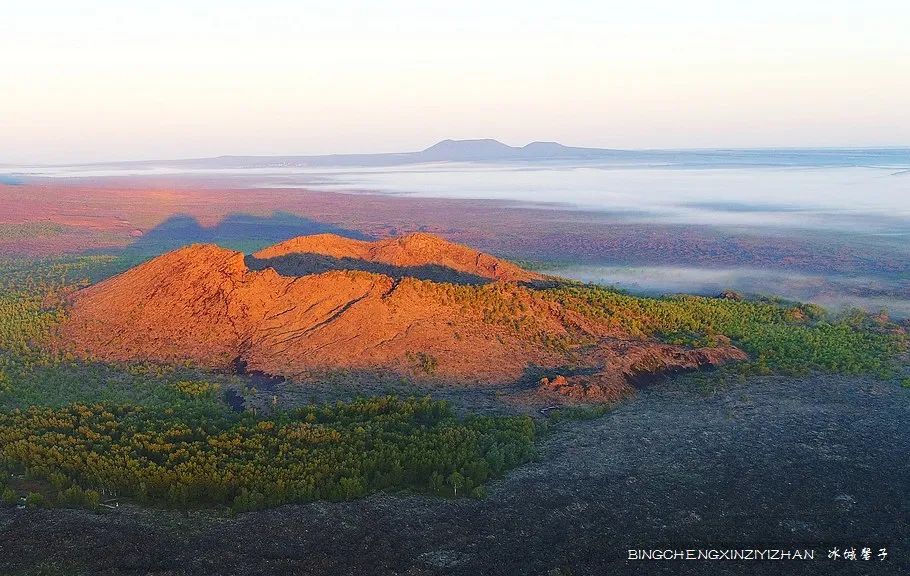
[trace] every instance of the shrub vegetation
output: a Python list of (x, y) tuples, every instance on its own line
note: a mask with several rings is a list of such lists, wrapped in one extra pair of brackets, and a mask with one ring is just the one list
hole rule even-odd
[[(311, 406), (263, 419), (247, 414), (190, 420), (134, 405), (76, 404), (60, 408), (35, 407), (0, 414), (0, 465), (49, 482), (58, 490), (55, 505), (97, 507), (102, 495), (130, 496), (144, 502), (174, 506), (224, 504), (240, 511), (318, 499), (341, 500), (359, 497), (376, 490), (408, 488), (440, 495), (479, 495), (482, 484), (532, 456), (535, 427), (530, 417), (472, 417), (459, 421), (445, 402), (422, 398), (380, 397), (330, 405)], [(47, 505), (36, 497), (30, 504)]]
[(864, 313), (854, 311), (840, 318), (830, 318), (824, 310), (812, 304), (796, 304), (775, 300), (751, 301), (683, 295), (660, 298), (640, 297), (603, 287), (584, 285), (570, 285), (546, 291), (549, 297), (585, 315), (603, 320), (634, 335), (642, 337), (655, 337), (671, 343), (704, 346), (717, 344), (725, 338), (749, 353), (753, 360), (747, 367), (759, 371), (779, 370), (792, 373), (821, 370), (845, 373), (873, 373), (885, 377), (894, 374), (896, 355), (907, 346), (906, 337), (886, 326), (881, 326)]

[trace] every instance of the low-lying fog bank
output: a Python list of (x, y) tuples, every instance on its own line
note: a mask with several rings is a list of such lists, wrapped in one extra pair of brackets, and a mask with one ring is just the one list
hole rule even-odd
[(859, 308), (872, 312), (887, 310), (893, 317), (910, 318), (910, 283), (906, 280), (889, 280), (884, 278), (811, 275), (788, 271), (741, 268), (711, 268), (658, 266), (640, 267), (597, 265), (568, 265), (545, 268), (541, 272), (585, 282), (610, 286), (636, 293), (651, 295), (686, 293), (714, 296), (729, 288), (749, 295), (772, 295), (794, 300), (814, 302), (836, 312), (851, 308)]

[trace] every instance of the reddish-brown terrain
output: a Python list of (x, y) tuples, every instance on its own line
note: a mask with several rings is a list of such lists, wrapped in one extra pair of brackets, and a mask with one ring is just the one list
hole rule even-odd
[[(599, 212), (519, 204), (506, 201), (408, 197), (378, 194), (358, 194), (356, 203), (349, 194), (292, 188), (256, 188), (244, 178), (225, 180), (183, 177), (144, 177), (48, 179), (32, 178), (20, 185), (0, 184), (0, 255), (50, 255), (126, 247), (177, 215), (186, 216), (208, 230), (226, 222), (233, 213), (263, 218), (259, 227), (266, 227), (277, 212), (382, 238), (422, 229), (487, 250), (531, 260), (559, 262), (721, 267), (742, 266), (764, 269), (791, 269), (829, 273), (906, 274), (910, 271), (906, 249), (897, 250), (883, 245), (855, 244), (828, 235), (764, 233), (755, 230), (642, 222)], [(48, 225), (47, 230), (35, 230), (34, 224)]]
[[(746, 357), (734, 347), (691, 349), (636, 339), (548, 300), (540, 292), (511, 281), (498, 280), (484, 285), (457, 285), (356, 270), (335, 270), (298, 276), (283, 276), (270, 267), (251, 271), (243, 254), (211, 245), (192, 245), (164, 255), (75, 294), (67, 321), (60, 330), (61, 346), (79, 356), (114, 361), (136, 360), (185, 361), (216, 369), (241, 368), (303, 380), (327, 371), (346, 370), (386, 371), (419, 380), (504, 383), (541, 381), (541, 389), (579, 400), (611, 399), (625, 393), (635, 378), (663, 372), (693, 369)], [(258, 253), (257, 264), (292, 254), (316, 251), (336, 257), (392, 263), (401, 268), (430, 265), (488, 279), (533, 280), (537, 276), (509, 263), (426, 234), (370, 244), (327, 235), (296, 239)]]

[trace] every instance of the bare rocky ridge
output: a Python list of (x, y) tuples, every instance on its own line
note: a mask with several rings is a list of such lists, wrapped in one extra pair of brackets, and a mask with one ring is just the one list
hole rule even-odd
[(194, 245), (171, 252), (73, 295), (69, 316), (60, 330), (60, 347), (81, 357), (115, 361), (137, 360), (188, 361), (211, 368), (227, 370), (236, 367), (300, 379), (335, 370), (382, 370), (424, 381), (508, 383), (545, 376), (554, 379), (541, 389), (579, 401), (612, 400), (626, 393), (637, 379), (661, 373), (695, 369), (745, 358), (745, 354), (732, 346), (706, 349), (690, 349), (637, 339), (566, 309), (517, 282), (535, 280), (537, 276), (514, 265), (425, 233), (373, 243), (322, 236), (296, 238), (255, 254), (257, 262), (295, 253), (313, 253), (334, 258), (348, 258), (400, 267), (435, 265), (496, 282), (483, 286), (463, 286), (358, 270), (338, 270), (287, 277), (268, 267), (251, 271), (243, 254), (211, 245)]

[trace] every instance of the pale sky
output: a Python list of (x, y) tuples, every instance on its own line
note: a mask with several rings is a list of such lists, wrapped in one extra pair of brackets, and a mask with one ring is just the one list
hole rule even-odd
[(475, 0), (449, 1), (209, 1), (0, 0), (0, 164), (195, 157), (228, 154), (304, 154), (417, 150), (445, 138), (495, 138), (517, 146), (535, 140), (554, 140), (571, 145), (636, 148), (910, 145), (910, 3), (905, 0), (547, 1)]

